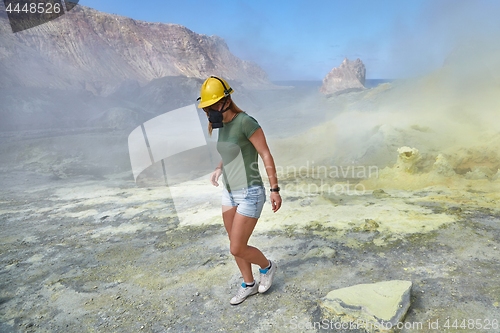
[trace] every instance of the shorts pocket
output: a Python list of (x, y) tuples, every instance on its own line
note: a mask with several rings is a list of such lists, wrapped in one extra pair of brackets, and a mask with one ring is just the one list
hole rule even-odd
[(265, 197), (264, 190), (263, 188), (259, 186), (254, 186), (256, 187), (251, 187), (247, 189), (247, 194), (245, 198), (248, 202), (250, 202), (254, 204), (257, 204), (263, 201), (265, 201)]

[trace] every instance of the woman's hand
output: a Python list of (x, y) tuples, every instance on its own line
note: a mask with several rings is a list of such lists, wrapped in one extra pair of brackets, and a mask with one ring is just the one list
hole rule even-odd
[(217, 187), (219, 186), (218, 180), (222, 173), (222, 172), (221, 168), (216, 168), (214, 172), (211, 175), (210, 180), (212, 184), (213, 185)]
[(272, 209), (274, 213), (275, 212), (279, 210), (281, 206), (282, 202), (281, 196), (280, 196), (279, 192), (271, 192), (270, 196), (270, 200), (272, 205)]

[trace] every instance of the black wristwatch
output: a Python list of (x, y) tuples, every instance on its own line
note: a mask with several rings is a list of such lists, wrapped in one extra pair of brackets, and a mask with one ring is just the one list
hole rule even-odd
[(279, 192), (280, 191), (280, 187), (275, 187), (277, 188), (271, 188), (270, 191), (273, 192)]

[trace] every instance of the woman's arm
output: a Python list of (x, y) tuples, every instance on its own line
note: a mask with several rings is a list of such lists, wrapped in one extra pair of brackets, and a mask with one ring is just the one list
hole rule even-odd
[[(258, 153), (262, 159), (265, 166), (266, 172), (268, 176), (271, 189), (272, 188), (278, 188), (278, 179), (277, 177), (275, 163), (268, 146), (266, 140), (263, 130), (259, 128), (251, 135), (249, 139), (256, 149)], [(281, 207), (282, 201), (281, 197), (279, 192), (271, 192), (270, 196), (273, 212), (276, 212)]]
[(222, 173), (222, 168), (223, 164), (222, 159), (214, 171), (211, 175), (210, 180), (212, 184), (213, 185), (217, 187), (219, 186), (218, 180)]

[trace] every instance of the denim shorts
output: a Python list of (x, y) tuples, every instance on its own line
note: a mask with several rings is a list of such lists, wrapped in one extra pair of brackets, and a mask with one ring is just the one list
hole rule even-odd
[(264, 204), (266, 200), (265, 190), (263, 186), (254, 186), (256, 185), (245, 188), (240, 189), (236, 190), (232, 190), (230, 193), (226, 188), (223, 189), (222, 202), (222, 206), (228, 206), (237, 207), (237, 212), (242, 215), (253, 218), (259, 218), (261, 214)]

